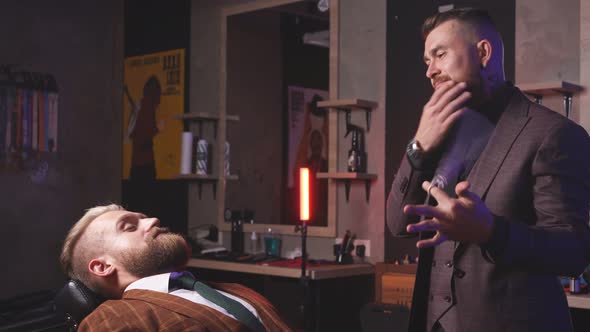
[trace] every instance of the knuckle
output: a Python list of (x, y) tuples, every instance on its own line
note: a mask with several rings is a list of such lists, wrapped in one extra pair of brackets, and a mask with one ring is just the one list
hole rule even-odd
[(456, 213), (460, 211), (462, 207), (457, 201), (455, 201), (450, 204), (450, 210), (452, 213)]

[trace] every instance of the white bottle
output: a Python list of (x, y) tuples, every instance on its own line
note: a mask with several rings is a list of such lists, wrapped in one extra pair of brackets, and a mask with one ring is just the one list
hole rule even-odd
[(252, 231), (250, 239), (251, 241), (250, 245), (251, 245), (250, 249), (250, 253), (253, 254), (255, 254), (259, 252), (259, 250), (258, 239), (256, 231)]

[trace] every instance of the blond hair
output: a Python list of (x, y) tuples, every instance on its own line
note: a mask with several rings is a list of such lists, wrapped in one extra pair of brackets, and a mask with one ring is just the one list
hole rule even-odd
[(97, 241), (97, 234), (86, 234), (86, 230), (95, 219), (107, 212), (124, 210), (124, 207), (114, 204), (103, 206), (98, 206), (88, 209), (84, 215), (78, 220), (70, 230), (65, 238), (60, 257), (61, 264), (64, 271), (70, 278), (79, 280), (92, 290), (99, 291), (97, 286), (92, 280), (89, 272), (87, 266), (93, 255), (99, 252), (102, 247), (101, 241)]

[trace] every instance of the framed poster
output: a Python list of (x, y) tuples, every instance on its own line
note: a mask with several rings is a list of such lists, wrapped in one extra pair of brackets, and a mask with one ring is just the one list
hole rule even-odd
[(180, 172), (180, 140), (184, 123), (175, 117), (184, 113), (184, 78), (185, 64), (184, 49), (173, 50), (125, 58), (124, 75), (123, 130), (123, 179), (140, 182), (158, 179), (170, 179)]

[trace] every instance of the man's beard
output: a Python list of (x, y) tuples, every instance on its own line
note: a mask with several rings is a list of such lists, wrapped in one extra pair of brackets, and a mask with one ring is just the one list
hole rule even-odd
[[(151, 232), (153, 234), (146, 243), (147, 247), (140, 249), (129, 249), (121, 252), (120, 257), (121, 263), (128, 272), (137, 277), (141, 278), (170, 271), (178, 270), (184, 268), (190, 255), (190, 250), (185, 240), (181, 235), (172, 233), (158, 233), (164, 229), (154, 227)], [(156, 237), (155, 235), (160, 234)]]

